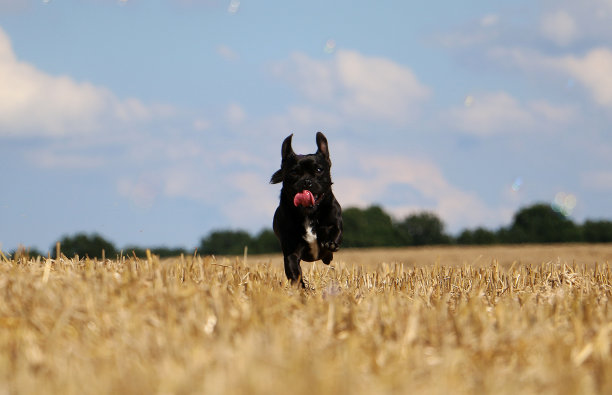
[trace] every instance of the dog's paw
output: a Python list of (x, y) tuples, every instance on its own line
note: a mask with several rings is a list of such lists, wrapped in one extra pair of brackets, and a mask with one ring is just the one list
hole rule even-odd
[(322, 244), (323, 247), (328, 250), (332, 252), (334, 252), (338, 251), (339, 247), (340, 246), (336, 243), (332, 241), (327, 241)]

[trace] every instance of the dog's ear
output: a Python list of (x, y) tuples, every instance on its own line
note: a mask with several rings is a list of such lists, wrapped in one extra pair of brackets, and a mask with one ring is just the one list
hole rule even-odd
[(277, 170), (272, 176), (270, 180), (270, 184), (274, 184), (281, 183), (283, 180), (283, 173), (282, 169)]
[(330, 166), (331, 166), (331, 162), (329, 154), (328, 144), (327, 140), (325, 136), (322, 132), (318, 131), (316, 135), (316, 139), (317, 147), (318, 147), (317, 154), (322, 154), (326, 160), (329, 165)]
[(291, 134), (283, 141), (281, 150), (282, 160), (281, 164), (281, 168), (273, 174), (270, 180), (270, 183), (273, 184), (281, 183), (283, 180), (283, 167), (287, 160), (293, 156), (296, 156), (292, 148), (292, 138), (293, 134)]
[(292, 138), (293, 134), (290, 134), (283, 142), (281, 152), (283, 162), (288, 158), (295, 155), (295, 154), (292, 148)]

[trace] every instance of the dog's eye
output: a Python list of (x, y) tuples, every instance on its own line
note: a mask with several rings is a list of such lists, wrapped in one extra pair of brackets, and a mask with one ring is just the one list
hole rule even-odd
[(323, 168), (321, 167), (316, 167), (316, 171), (317, 173), (321, 173), (323, 172)]

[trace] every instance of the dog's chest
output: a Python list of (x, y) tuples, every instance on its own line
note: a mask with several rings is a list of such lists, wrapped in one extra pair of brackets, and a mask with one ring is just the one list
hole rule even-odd
[(303, 238), (308, 243), (312, 257), (316, 259), (319, 254), (319, 249), (317, 236), (316, 231), (311, 221), (307, 219), (304, 224), (305, 232)]

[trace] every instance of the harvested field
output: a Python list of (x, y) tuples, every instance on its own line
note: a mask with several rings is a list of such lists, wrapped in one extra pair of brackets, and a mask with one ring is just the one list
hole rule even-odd
[(249, 256), (246, 263), (243, 258), (181, 257), (168, 260), (124, 258), (103, 261), (63, 257), (57, 260), (0, 257), (0, 391), (8, 393), (87, 393), (242, 394), (246, 393), (341, 394), (404, 393), (587, 394), (612, 393), (612, 310), (608, 307), (612, 291), (612, 279), (608, 261), (612, 253), (611, 245), (442, 248), (342, 251), (332, 265), (302, 263), (309, 289), (303, 292), (286, 284), (279, 256)]

